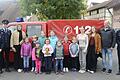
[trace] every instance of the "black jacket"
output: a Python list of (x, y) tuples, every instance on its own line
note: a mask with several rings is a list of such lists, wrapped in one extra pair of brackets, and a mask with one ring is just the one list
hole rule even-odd
[(3, 33), (0, 28), (0, 49), (3, 49), (3, 38), (2, 37)]
[(0, 47), (1, 49), (10, 48), (10, 44), (11, 32), (9, 29), (3, 30), (5, 29), (0, 29)]
[(120, 31), (119, 29), (116, 33), (116, 42), (120, 48)]
[(102, 48), (112, 48), (110, 47), (114, 48), (116, 43), (116, 35), (114, 29), (113, 29), (109, 27), (108, 28), (106, 31), (104, 27), (100, 32), (102, 43), (101, 41), (102, 45)]

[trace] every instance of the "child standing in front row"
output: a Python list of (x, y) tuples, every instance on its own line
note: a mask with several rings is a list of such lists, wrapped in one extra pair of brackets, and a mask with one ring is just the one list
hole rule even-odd
[(70, 71), (69, 70), (68, 67), (69, 69), (69, 62), (70, 58), (69, 60), (70, 55), (69, 50), (69, 46), (71, 42), (69, 41), (68, 40), (67, 34), (64, 38), (64, 41), (62, 42), (64, 50), (63, 49), (64, 55), (64, 62), (63, 60), (64, 66), (63, 71), (66, 72)]
[(77, 70), (77, 59), (79, 51), (79, 44), (78, 46), (76, 37), (73, 37), (72, 40), (72, 42), (69, 47), (70, 54), (72, 63), (72, 70), (75, 71)]
[(50, 46), (50, 41), (51, 40), (47, 39), (46, 38), (45, 43), (43, 47), (42, 52), (44, 53), (45, 67), (46, 74), (50, 74), (51, 73), (52, 63), (52, 54), (54, 50), (53, 49), (51, 45)]
[(33, 55), (32, 56), (34, 57), (36, 68), (36, 74), (41, 73), (41, 59), (42, 61), (41, 54), (41, 50), (39, 42), (36, 42), (35, 44), (35, 48), (33, 48), (32, 53)]
[(57, 44), (55, 48), (55, 58), (56, 64), (55, 68), (56, 66), (55, 72), (56, 70), (56, 75), (57, 75), (59, 71), (58, 67), (59, 69), (59, 64), (60, 66), (60, 73), (63, 74), (63, 46), (61, 41), (59, 41), (61, 40), (57, 41)]
[[(37, 41), (37, 36), (35, 34), (32, 38), (32, 49), (36, 47), (36, 44), (35, 44)], [(35, 68), (35, 58), (33, 53), (32, 56), (32, 68), (31, 72), (36, 71)]]
[(28, 72), (29, 68), (29, 58), (31, 57), (32, 47), (30, 43), (28, 38), (26, 38), (25, 37), (24, 42), (21, 47), (21, 57), (23, 58), (24, 72)]

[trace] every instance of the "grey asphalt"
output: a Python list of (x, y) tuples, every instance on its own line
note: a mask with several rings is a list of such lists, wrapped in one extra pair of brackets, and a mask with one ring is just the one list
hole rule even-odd
[(79, 72), (74, 72), (64, 73), (64, 75), (59, 74), (59, 75), (54, 74), (56, 73), (52, 73), (49, 75), (44, 74), (46, 73), (36, 75), (35, 73), (30, 73), (32, 72), (28, 73), (20, 73), (13, 71), (9, 73), (5, 72), (4, 73), (0, 75), (0, 80), (120, 80), (120, 76), (117, 76), (116, 74), (118, 70), (118, 66), (117, 62), (118, 63), (117, 59), (117, 55), (116, 50), (114, 50), (113, 55), (113, 70), (112, 74), (103, 73), (101, 70), (102, 68), (102, 63), (100, 58), (98, 61), (98, 68), (96, 73), (92, 74), (91, 74), (87, 72), (83, 74), (77, 73)]

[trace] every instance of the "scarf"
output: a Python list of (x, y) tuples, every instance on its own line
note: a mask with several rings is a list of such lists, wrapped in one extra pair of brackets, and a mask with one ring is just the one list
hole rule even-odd
[(23, 38), (22, 33), (22, 31), (20, 30), (18, 30), (19, 34), (19, 42), (21, 42)]

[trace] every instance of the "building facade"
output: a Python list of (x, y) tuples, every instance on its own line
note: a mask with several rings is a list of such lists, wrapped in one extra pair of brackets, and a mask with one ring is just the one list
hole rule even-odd
[(113, 0), (108, 4), (108, 8), (113, 8), (113, 27), (119, 29), (120, 29), (120, 0)]
[(91, 19), (104, 20), (108, 20), (112, 26), (113, 11), (113, 8), (109, 8), (108, 10), (107, 5), (112, 1), (104, 1), (106, 2), (96, 4), (89, 8), (88, 7), (87, 14), (85, 17), (85, 19)]

